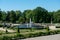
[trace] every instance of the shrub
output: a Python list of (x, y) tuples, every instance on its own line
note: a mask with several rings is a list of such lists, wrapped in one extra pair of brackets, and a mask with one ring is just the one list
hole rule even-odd
[(49, 31), (50, 30), (49, 27), (46, 27), (46, 30)]
[(35, 28), (30, 28), (31, 33), (34, 29)]
[(1, 35), (4, 33), (0, 32), (0, 36)]
[(60, 31), (58, 30), (51, 30), (53, 31), (41, 32), (34, 33), (22, 34), (17, 34), (17, 37), (20, 37), (20, 39), (33, 37), (41, 36), (52, 35), (59, 33), (60, 33)]
[(16, 37), (22, 39), (26, 37), (25, 35), (18, 33), (17, 33)]
[(18, 26), (17, 31), (17, 33), (20, 33), (19, 28)]
[(41, 32), (44, 34), (41, 36), (45, 36), (48, 35), (48, 32)]
[(56, 30), (57, 34), (60, 34), (60, 30)]
[(2, 39), (3, 40), (11, 40), (11, 37), (7, 36), (3, 36)]
[[(60, 32), (60, 30), (54, 30), (50, 31), (43, 32), (39, 32), (31, 33), (33, 32), (26, 34), (22, 34), (18, 33), (14, 36), (10, 37), (12, 36), (4, 36), (0, 38), (2, 40), (12, 40), (15, 39), (13, 40), (17, 39), (18, 40), (18, 38), (21, 39), (34, 37), (41, 36), (51, 35), (55, 34), (59, 34)], [(13, 38), (14, 39), (12, 39), (12, 38)]]
[(56, 34), (54, 32), (54, 31), (50, 31), (50, 35)]
[(8, 33), (8, 30), (6, 28), (6, 33)]

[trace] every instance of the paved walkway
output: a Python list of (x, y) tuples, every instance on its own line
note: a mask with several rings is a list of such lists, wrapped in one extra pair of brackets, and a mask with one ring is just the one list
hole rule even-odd
[(22, 39), (25, 40), (60, 40), (60, 34), (55, 34), (57, 35), (52, 35), (46, 36), (38, 37), (32, 38)]

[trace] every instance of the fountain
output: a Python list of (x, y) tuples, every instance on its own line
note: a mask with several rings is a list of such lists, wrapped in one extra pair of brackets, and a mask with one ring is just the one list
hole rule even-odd
[(32, 24), (31, 19), (30, 17), (30, 24), (29, 24), (31, 28)]
[(31, 29), (32, 25), (32, 22), (30, 17), (30, 23), (25, 24), (27, 25), (27, 29), (29, 26)]
[[(20, 29), (21, 28), (42, 28), (42, 26), (38, 25), (37, 25), (33, 23), (32, 22), (31, 18), (30, 17), (29, 23), (26, 23), (18, 25)], [(16, 27), (17, 29), (17, 26)]]
[(27, 26), (28, 29), (28, 23), (26, 24)]

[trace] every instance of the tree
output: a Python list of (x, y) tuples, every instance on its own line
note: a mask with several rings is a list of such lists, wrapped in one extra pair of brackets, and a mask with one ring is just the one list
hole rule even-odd
[(48, 12), (49, 16), (48, 15), (49, 21), (47, 22), (52, 22), (50, 21), (54, 22), (54, 13), (56, 12)]
[(6, 17), (7, 15), (5, 11), (2, 11), (2, 16), (3, 14), (2, 19), (3, 22), (6, 21)]
[(29, 22), (30, 18), (31, 18), (34, 23), (50, 23), (52, 18), (52, 22), (57, 23), (55, 22), (60, 23), (60, 10), (52, 12), (49, 12), (45, 9), (41, 7), (38, 7), (32, 10), (24, 10), (23, 14), (20, 10), (15, 11), (13, 10), (5, 12), (6, 11), (1, 11), (1, 8), (0, 11), (0, 22), (4, 22), (4, 21), (8, 22), (17, 23), (24, 23)]
[(33, 18), (32, 16), (34, 22), (39, 23), (46, 22), (47, 20), (48, 11), (46, 9), (39, 7), (38, 7), (34, 9), (32, 13)]
[(54, 22), (56, 23), (60, 23), (60, 10), (56, 11), (58, 12), (55, 12), (53, 16), (54, 16)]
[(22, 12), (18, 10), (14, 13), (16, 13), (16, 20), (17, 22), (22, 15)]
[(15, 11), (11, 10), (10, 13), (9, 18), (10, 16), (10, 21), (14, 23), (16, 22), (16, 15)]
[(24, 23), (26, 23), (26, 11), (28, 10), (24, 10), (23, 14), (22, 12), (22, 16), (24, 19)]
[(33, 10), (25, 10), (23, 13), (24, 17), (27, 23), (28, 22), (29, 22), (30, 17), (31, 18), (33, 22), (38, 23), (47, 22), (49, 18), (48, 15), (49, 17), (48, 11), (45, 9), (41, 7), (38, 7)]
[(22, 17), (19, 18), (19, 23), (24, 23), (25, 21), (26, 20)]
[(25, 12), (26, 22), (29, 22), (29, 20), (31, 17), (32, 16), (30, 12), (33, 10), (25, 10)]
[(2, 19), (2, 12), (0, 8), (0, 22)]
[(7, 11), (7, 12), (6, 16), (7, 14), (6, 18), (6, 22), (10, 22), (10, 11)]

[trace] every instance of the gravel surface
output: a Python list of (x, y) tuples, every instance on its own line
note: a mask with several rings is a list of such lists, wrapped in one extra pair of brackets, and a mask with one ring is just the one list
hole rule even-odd
[[(8, 29), (7, 28), (8, 32), (16, 32), (14, 30)], [(0, 28), (0, 30), (5, 31), (6, 31), (6, 28)]]
[(31, 38), (23, 39), (21, 40), (60, 40), (60, 34), (57, 34), (55, 35), (43, 36)]

